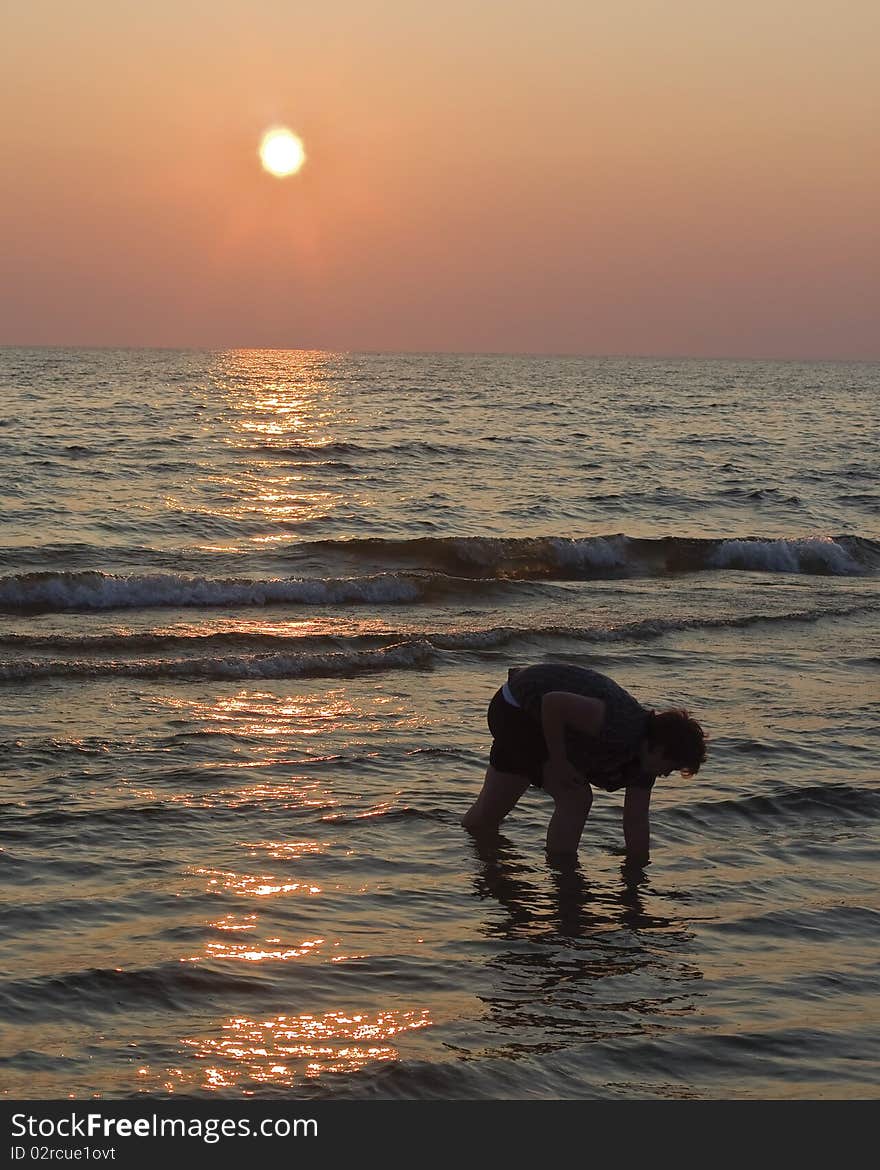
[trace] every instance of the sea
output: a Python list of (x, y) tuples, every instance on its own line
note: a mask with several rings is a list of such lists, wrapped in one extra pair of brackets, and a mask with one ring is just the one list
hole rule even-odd
[[(880, 1098), (879, 834), (880, 366), (868, 364), (246, 350), (203, 351), (0, 349), (0, 878), (0, 1090), (8, 1099), (170, 1096), (324, 1099), (759, 1099)], [(511, 665), (574, 662), (609, 674), (648, 707), (686, 706), (707, 730), (710, 756), (697, 777), (658, 779), (652, 802), (652, 862), (639, 871), (624, 864), (620, 793), (597, 792), (576, 863), (545, 857), (550, 797), (530, 788), (495, 837), (473, 838), (459, 822), (481, 787), (490, 743), (485, 710)]]

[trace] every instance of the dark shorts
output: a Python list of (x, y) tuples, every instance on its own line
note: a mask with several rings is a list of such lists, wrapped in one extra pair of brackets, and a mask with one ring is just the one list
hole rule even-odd
[(487, 720), (493, 739), (489, 760), (491, 765), (499, 771), (528, 777), (532, 784), (542, 787), (543, 766), (549, 755), (541, 726), (523, 710), (507, 703), (500, 689), (492, 699), (487, 712)]

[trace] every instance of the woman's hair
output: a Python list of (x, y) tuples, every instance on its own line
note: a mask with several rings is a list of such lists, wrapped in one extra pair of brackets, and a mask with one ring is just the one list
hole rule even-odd
[(689, 712), (683, 708), (666, 710), (659, 713), (653, 711), (648, 730), (648, 740), (661, 747), (669, 760), (686, 776), (694, 776), (707, 757), (706, 737), (700, 724), (690, 716)]

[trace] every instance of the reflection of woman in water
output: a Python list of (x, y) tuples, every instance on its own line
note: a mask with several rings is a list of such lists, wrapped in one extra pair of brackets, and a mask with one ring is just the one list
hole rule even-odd
[[(481, 915), (481, 929), (489, 952), (474, 991), (485, 1010), (469, 1041), (463, 1038), (460, 1051), (471, 1056), (476, 1052), (526, 1059), (569, 1049), (576, 1068), (579, 1046), (587, 1043), (590, 1066), (603, 1056), (593, 1045), (611, 1044), (616, 1061), (622, 1037), (637, 1037), (667, 1026), (676, 1016), (691, 1010), (701, 972), (691, 964), (692, 936), (685, 922), (651, 913), (646, 904), (650, 894), (646, 872), (623, 864), (621, 881), (589, 885), (575, 857), (551, 865), (549, 870), (529, 864), (508, 838), (496, 832), (474, 835), (472, 843), (478, 860), (472, 888), (480, 902), (498, 903), (504, 912)], [(673, 1086), (675, 1096), (688, 1095), (685, 1086)], [(662, 900), (682, 897), (677, 891), (666, 891)]]
[(555, 808), (548, 827), (547, 848), (550, 853), (576, 853), (592, 802), (591, 784), (609, 791), (625, 789), (623, 825), (628, 860), (640, 864), (648, 863), (650, 851), (649, 810), (651, 791), (656, 778), (677, 771), (692, 777), (706, 758), (705, 738), (701, 726), (683, 710), (667, 710), (658, 714), (646, 708), (610, 678), (595, 671), (569, 665), (547, 664), (509, 671), (508, 680), (491, 701), (487, 715), (493, 742), (483, 789), (461, 823), (472, 832), (496, 828), (531, 784), (543, 788), (553, 797)]
[(621, 868), (623, 886), (615, 890), (591, 887), (575, 857), (563, 859), (549, 868), (553, 898), (548, 910), (547, 897), (531, 879), (540, 879), (540, 874), (521, 857), (510, 839), (497, 833), (474, 835), (473, 844), (481, 866), (474, 879), (474, 889), (480, 899), (493, 898), (506, 910), (507, 919), (496, 932), (505, 937), (526, 936), (538, 939), (549, 931), (568, 938), (584, 937), (616, 923), (633, 929), (671, 926), (670, 919), (648, 914), (641, 893), (648, 880), (644, 870), (625, 864)]

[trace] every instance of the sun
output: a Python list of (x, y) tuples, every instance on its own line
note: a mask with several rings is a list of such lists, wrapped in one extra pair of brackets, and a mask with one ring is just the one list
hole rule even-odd
[(275, 177), (282, 178), (298, 173), (304, 164), (306, 157), (302, 141), (290, 130), (284, 127), (276, 127), (269, 130), (264, 134), (260, 144), (259, 153), (263, 168)]

